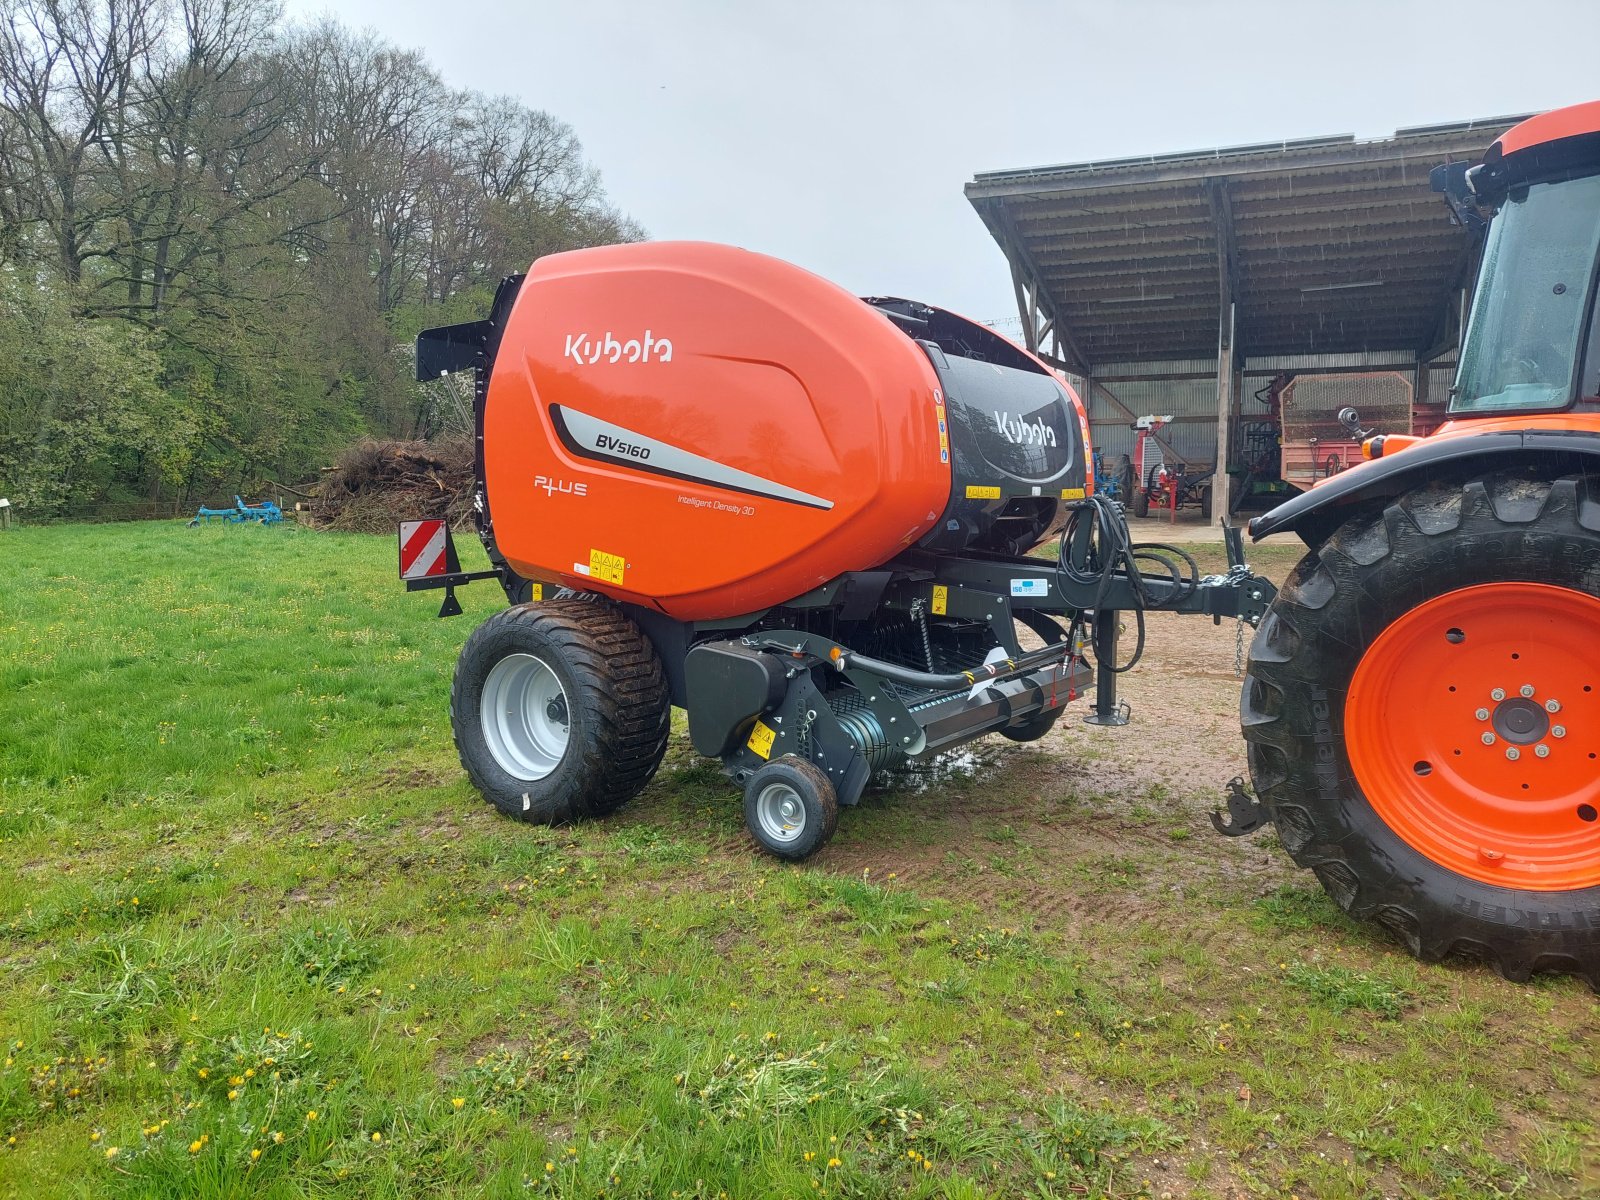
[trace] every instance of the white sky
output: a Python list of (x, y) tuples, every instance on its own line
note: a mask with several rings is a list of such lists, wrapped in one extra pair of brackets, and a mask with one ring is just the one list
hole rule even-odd
[(1600, 97), (1600, 0), (1103, 0), (1096, 4), (1037, 0), (788, 0), (540, 0), (498, 4), (475, 0), (286, 0), (292, 19), (324, 14), (426, 52), (451, 85), (511, 94), (572, 124), (616, 203), (657, 237), (725, 241), (793, 260), (859, 293), (905, 295), (986, 319), (1016, 316), (1006, 263), (961, 190), (978, 171), (1343, 133), (1380, 137), (1406, 126), (1528, 112)]

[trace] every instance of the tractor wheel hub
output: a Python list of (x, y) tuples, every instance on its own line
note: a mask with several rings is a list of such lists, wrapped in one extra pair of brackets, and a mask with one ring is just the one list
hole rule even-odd
[(1500, 702), (1493, 711), (1492, 724), (1496, 733), (1507, 741), (1519, 745), (1529, 745), (1540, 741), (1548, 734), (1550, 723), (1544, 707), (1530, 698), (1514, 697)]

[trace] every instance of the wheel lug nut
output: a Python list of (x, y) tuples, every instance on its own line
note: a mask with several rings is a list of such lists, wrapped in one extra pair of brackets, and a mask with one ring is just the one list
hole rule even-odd
[(1552, 727), (1551, 732), (1552, 736), (1559, 738), (1564, 738), (1567, 732), (1564, 726), (1556, 725)]
[(1520, 759), (1520, 751), (1517, 747), (1513, 746), (1506, 749), (1506, 759), (1514, 761)]
[(1535, 746), (1535, 755), (1541, 759), (1549, 756), (1550, 750), (1548, 745), (1541, 743)]
[(1481, 735), (1481, 739), (1484, 745), (1492, 745), (1495, 743), (1496, 739), (1495, 735), (1491, 732), (1485, 732)]
[(1483, 721), (1488, 720), (1489, 716), (1489, 711), (1485, 708), (1478, 708), (1475, 713), (1476, 719)]
[(1525, 698), (1531, 698), (1535, 692), (1534, 686), (1530, 684), (1523, 684), (1520, 689), (1520, 695)]
[(1547, 711), (1551, 713), (1559, 712), (1561, 707), (1560, 703), (1555, 699), (1551, 699), (1546, 701), (1544, 706)]
[(1496, 688), (1491, 691), (1491, 699), (1497, 702), (1505, 699), (1506, 694), (1504, 689), (1500, 688)]

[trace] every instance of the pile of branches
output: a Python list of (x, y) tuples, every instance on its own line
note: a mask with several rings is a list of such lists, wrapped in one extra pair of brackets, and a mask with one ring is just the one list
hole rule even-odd
[(457, 529), (470, 518), (475, 480), (472, 439), (462, 437), (425, 442), (364, 440), (351, 447), (323, 477), (311, 507), (316, 524), (323, 527), (350, 531), (392, 534), (399, 522), (444, 516)]

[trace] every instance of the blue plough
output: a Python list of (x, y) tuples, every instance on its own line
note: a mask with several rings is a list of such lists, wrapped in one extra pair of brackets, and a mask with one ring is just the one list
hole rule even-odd
[(209, 524), (214, 517), (226, 523), (254, 522), (264, 525), (283, 522), (282, 509), (275, 503), (269, 500), (253, 505), (248, 504), (236, 495), (234, 506), (229, 508), (211, 508), (203, 506), (199, 508), (196, 516), (188, 523), (189, 527), (195, 527), (203, 523)]

